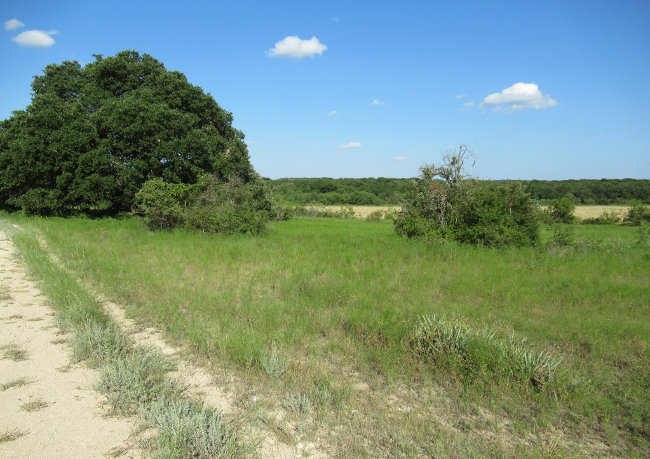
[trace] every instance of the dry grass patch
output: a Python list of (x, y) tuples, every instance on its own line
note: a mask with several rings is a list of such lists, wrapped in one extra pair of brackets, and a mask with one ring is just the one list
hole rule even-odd
[(23, 361), (29, 358), (27, 350), (23, 349), (18, 345), (14, 343), (10, 343), (0, 347), (0, 351), (2, 351), (2, 358), (11, 360), (16, 361)]
[(8, 430), (2, 433), (0, 433), (0, 443), (2, 443), (12, 441), (17, 439), (27, 434), (27, 432), (21, 431), (17, 429), (11, 429), (13, 430)]
[(4, 286), (0, 286), (0, 301), (5, 302), (10, 300), (11, 299), (11, 295), (9, 292), (8, 288)]
[(0, 384), (0, 392), (2, 392), (11, 388), (17, 387), (21, 387), (25, 385), (30, 383), (31, 381), (24, 377), (20, 377), (22, 378), (18, 378), (11, 380), (10, 380), (5, 383)]
[(321, 209), (333, 212), (341, 211), (339, 210), (343, 207), (351, 207), (355, 214), (355, 218), (365, 218), (372, 213), (378, 211), (385, 213), (393, 211), (398, 212), (401, 208), (398, 206), (355, 206), (333, 205), (328, 206), (310, 206), (308, 208)]
[[(589, 218), (595, 218), (601, 216), (606, 211), (610, 213), (614, 213), (621, 217), (627, 214), (629, 206), (595, 205), (589, 205), (587, 206), (576, 206), (574, 212), (575, 216), (582, 219)], [(391, 212), (397, 212), (401, 210), (401, 206), (350, 206), (353, 210), (356, 218), (366, 218), (374, 212), (379, 211), (384, 213)], [(331, 205), (329, 206), (309, 206), (310, 208), (327, 210), (332, 212), (339, 211), (343, 207), (349, 206)], [(548, 206), (542, 206), (543, 209)]]
[(50, 405), (49, 403), (39, 399), (22, 404), (20, 407), (21, 410), (28, 412), (38, 411), (39, 410), (47, 407)]

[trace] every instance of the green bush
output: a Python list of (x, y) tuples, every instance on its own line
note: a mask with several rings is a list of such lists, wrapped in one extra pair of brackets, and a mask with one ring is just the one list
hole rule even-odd
[(500, 184), (492, 182), (466, 182), (459, 188), (452, 212), (452, 224), (450, 229), (454, 238), (461, 242), (489, 246), (529, 246), (535, 244), (539, 237), (538, 223), (536, 218), (534, 205), (519, 183), (510, 183)]
[(381, 221), (384, 217), (384, 212), (381, 210), (375, 210), (370, 213), (366, 218), (367, 221)]
[(572, 199), (568, 197), (564, 197), (553, 200), (551, 203), (549, 210), (553, 222), (558, 223), (571, 223), (575, 220), (575, 216), (573, 214), (575, 207)]
[(581, 224), (588, 224), (586, 225), (595, 224), (617, 224), (621, 222), (620, 216), (614, 211), (610, 212), (604, 210), (601, 215), (597, 217), (586, 218), (581, 221)]
[(160, 177), (146, 181), (142, 187), (136, 195), (136, 202), (137, 210), (147, 217), (149, 226), (153, 229), (171, 229), (181, 225), (185, 219), (185, 214), (190, 193), (192, 190), (192, 185), (166, 183)]
[(171, 229), (179, 227), (206, 232), (230, 234), (237, 233), (253, 233), (258, 234), (264, 231), (267, 221), (278, 215), (262, 181), (253, 181), (245, 183), (237, 177), (231, 177), (226, 181), (222, 181), (211, 175), (204, 175), (194, 185), (165, 183), (161, 178), (147, 181), (136, 195), (136, 212), (144, 215), (151, 229)]
[(445, 158), (445, 163), (442, 167), (428, 166), (421, 168), (421, 176), (413, 181), (406, 200), (394, 221), (396, 233), (409, 237), (445, 237), (466, 243), (496, 247), (509, 245), (520, 246), (534, 245), (539, 237), (537, 211), (536, 207), (520, 183), (513, 182), (499, 183), (465, 179), (462, 175), (463, 149), (459, 155)]
[(648, 222), (650, 221), (650, 209), (646, 206), (639, 200), (634, 200), (636, 201), (632, 201), (631, 205), (625, 218), (624, 219), (624, 223), (635, 226), (641, 225), (643, 221)]
[(49, 190), (42, 188), (35, 188), (28, 191), (24, 194), (16, 198), (11, 198), (7, 201), (13, 205), (19, 207), (27, 216), (36, 215), (46, 216), (59, 215), (62, 210), (62, 194), (57, 190)]

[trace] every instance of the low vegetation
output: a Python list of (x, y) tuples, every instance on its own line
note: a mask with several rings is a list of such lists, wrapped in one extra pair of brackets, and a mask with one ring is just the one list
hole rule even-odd
[[(160, 328), (197, 357), (238, 377), (237, 404), (252, 421), (274, 426), (281, 438), (290, 443), (320, 442), (320, 448), (353, 456), (500, 455), (644, 455), (648, 450), (647, 384), (650, 328), (646, 298), (650, 296), (648, 238), (640, 232), (646, 226), (555, 224), (552, 230), (542, 225), (537, 245), (494, 249), (458, 243), (450, 239), (411, 239), (395, 237), (391, 221), (299, 218), (272, 223), (268, 234), (225, 236), (182, 231), (150, 232), (139, 220), (31, 219), (13, 217), (22, 226), (38, 230), (67, 268), (126, 306), (130, 315)], [(144, 379), (114, 391), (135, 394), (120, 406), (136, 410)], [(109, 349), (122, 347), (108, 332), (93, 347)], [(174, 391), (161, 390), (165, 400), (176, 400)], [(276, 417), (277, 409), (286, 412), (286, 418)], [(66, 294), (61, 301), (72, 302), (74, 297)]]
[(464, 176), (464, 162), (472, 156), (467, 147), (461, 146), (457, 154), (444, 156), (441, 166), (430, 165), (422, 167), (420, 177), (414, 180), (401, 210), (395, 219), (395, 229), (398, 234), (410, 237), (447, 238), (470, 244), (496, 247), (512, 245), (517, 246), (530, 246), (535, 244), (539, 237), (537, 210), (533, 202), (520, 185), (512, 183), (502, 184), (474, 180)]
[(268, 221), (276, 216), (277, 212), (263, 184), (258, 181), (246, 183), (237, 177), (231, 177), (225, 182), (218, 180), (215, 176), (204, 175), (194, 185), (165, 183), (161, 178), (147, 181), (136, 195), (135, 200), (137, 212), (144, 215), (151, 229), (167, 229), (182, 228), (206, 232), (230, 234), (237, 233), (263, 233)]
[(26, 360), (30, 357), (28, 351), (18, 344), (14, 343), (11, 343), (0, 346), (0, 353), (2, 354), (2, 358), (11, 360), (16, 361), (21, 361)]
[(12, 388), (21, 387), (30, 383), (31, 383), (31, 381), (24, 377), (19, 378), (13, 379), (3, 383), (0, 383), (0, 392), (7, 390)]
[(0, 433), (0, 443), (9, 442), (9, 441), (13, 441), (25, 435), (27, 435), (27, 432), (16, 429), (13, 429)]
[(50, 405), (48, 402), (38, 399), (37, 400), (33, 400), (29, 402), (25, 403), (20, 406), (20, 409), (27, 412), (32, 412), (40, 410), (45, 408), (49, 406)]
[[(101, 304), (85, 289), (80, 286), (74, 276), (57, 266), (43, 250), (34, 236), (23, 232), (14, 235), (14, 240), (30, 270), (40, 281), (40, 286), (51, 300), (56, 312), (55, 319), (58, 325), (72, 334), (71, 344), (75, 358), (80, 361), (84, 360), (101, 371), (97, 389), (106, 395), (108, 404), (118, 413), (139, 415), (145, 424), (156, 429), (157, 435), (149, 446), (159, 457), (243, 457), (249, 450), (236, 437), (236, 432), (214, 410), (203, 407), (186, 395), (183, 384), (170, 378), (168, 373), (173, 367), (159, 351), (135, 345), (103, 310)], [(35, 401), (22, 405), (22, 409), (29, 411), (44, 408), (44, 402)], [(14, 353), (14, 348), (5, 347), (5, 352)]]

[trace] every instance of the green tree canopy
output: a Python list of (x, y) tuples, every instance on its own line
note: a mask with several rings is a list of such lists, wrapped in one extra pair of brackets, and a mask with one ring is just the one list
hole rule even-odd
[(147, 179), (160, 178), (169, 183), (195, 183), (200, 176), (207, 173), (225, 181), (234, 175), (246, 183), (257, 177), (250, 163), (243, 133), (232, 126), (232, 115), (220, 107), (212, 96), (190, 83), (182, 73), (166, 70), (163, 64), (149, 55), (125, 50), (112, 57), (95, 56), (96, 61), (81, 67), (77, 61), (47, 65), (43, 74), (35, 77), (32, 84), (33, 95), (31, 103), (25, 110), (15, 111), (9, 119), (0, 122), (0, 209), (22, 209), (35, 214), (65, 214), (81, 212), (108, 215), (130, 209), (135, 195)]

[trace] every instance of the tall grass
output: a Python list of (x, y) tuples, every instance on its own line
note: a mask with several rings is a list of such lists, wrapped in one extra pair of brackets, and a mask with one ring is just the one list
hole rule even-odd
[[(192, 348), (196, 353), (246, 371), (269, 372), (271, 357), (286, 359), (293, 379), (300, 373), (314, 378), (308, 368), (351, 368), (369, 377), (376, 374), (393, 381), (419, 381), (424, 374), (433, 375), (434, 381), (480, 401), (491, 397), (496, 408), (517, 417), (521, 405), (537, 407), (532, 412), (549, 413), (578, 435), (583, 431), (595, 432), (623, 451), (645, 451), (648, 447), (648, 371), (650, 260), (647, 245), (640, 245), (634, 228), (601, 226), (575, 227), (575, 244), (560, 250), (549, 247), (492, 250), (442, 242), (413, 241), (394, 236), (391, 222), (369, 222), (353, 220), (303, 219), (275, 223), (269, 235), (228, 237), (180, 232), (148, 232), (138, 220), (65, 220), (52, 218), (23, 220), (19, 223), (37, 228), (68, 267), (98, 285), (108, 295), (128, 305), (129, 314), (162, 326), (170, 336)], [(553, 367), (560, 358), (567, 383), (555, 391), (538, 391), (533, 384), (515, 386), (498, 378), (483, 377), (479, 384), (456, 369), (442, 369), (412, 353), (412, 337), (422, 317), (434, 315), (460, 321), (472, 340), (486, 327), (494, 337), (487, 341), (505, 350), (512, 334), (511, 350), (520, 347), (518, 365), (536, 371)], [(304, 384), (292, 393), (307, 392)], [(301, 372), (293, 371), (299, 362)]]

